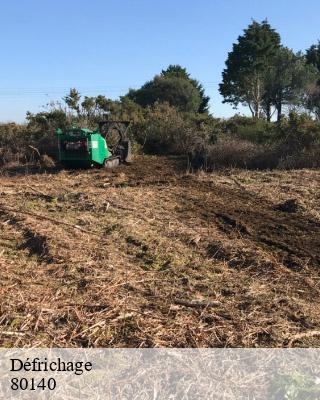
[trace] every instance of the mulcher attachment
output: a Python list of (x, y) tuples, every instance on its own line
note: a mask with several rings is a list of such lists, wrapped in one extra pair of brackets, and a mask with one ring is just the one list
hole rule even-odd
[[(116, 164), (115, 159), (118, 159), (118, 163), (127, 163), (131, 162), (132, 158), (131, 149), (131, 142), (127, 136), (127, 132), (131, 122), (126, 121), (110, 120), (106, 120), (99, 123), (99, 129), (100, 133), (105, 139), (108, 145), (112, 152), (113, 156), (111, 159), (107, 159), (104, 166), (113, 168)], [(109, 141), (110, 136), (115, 133), (118, 135), (118, 140), (112, 145)]]

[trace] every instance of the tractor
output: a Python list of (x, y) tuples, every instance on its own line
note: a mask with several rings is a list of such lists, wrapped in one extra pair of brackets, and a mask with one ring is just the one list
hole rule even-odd
[(112, 168), (116, 167), (121, 163), (129, 163), (131, 160), (131, 143), (127, 136), (127, 133), (130, 123), (126, 121), (107, 120), (99, 122), (99, 128), (95, 131), (74, 126), (66, 129), (57, 129), (56, 133), (58, 138), (58, 154), (59, 162), (66, 167), (76, 168), (74, 167), (86, 168), (94, 166), (99, 167)]

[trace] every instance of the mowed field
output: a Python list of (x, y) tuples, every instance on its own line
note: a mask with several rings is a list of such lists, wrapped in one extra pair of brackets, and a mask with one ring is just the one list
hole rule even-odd
[(113, 170), (40, 171), (2, 170), (0, 174), (0, 346), (131, 347), (280, 347), (320, 346), (320, 171), (305, 170), (260, 172), (235, 170), (211, 173), (188, 173), (183, 159), (151, 157), (140, 157), (130, 165)]

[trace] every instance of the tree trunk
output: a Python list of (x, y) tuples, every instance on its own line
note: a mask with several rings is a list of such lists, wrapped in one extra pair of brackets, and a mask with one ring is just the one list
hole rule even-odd
[(277, 105), (276, 103), (277, 113), (277, 122), (279, 123), (281, 122), (282, 114), (282, 93), (279, 93), (278, 96)]
[(282, 103), (280, 100), (277, 104), (277, 122), (279, 123), (281, 122), (282, 114)]
[(248, 103), (249, 108), (252, 115), (253, 118), (254, 116), (254, 112), (252, 107), (250, 103)]
[(272, 121), (271, 120), (271, 103), (268, 101), (266, 104), (266, 117), (268, 122)]
[(259, 75), (255, 78), (254, 82), (253, 93), (254, 116), (255, 118), (259, 118), (260, 117), (260, 113), (261, 97), (261, 83)]

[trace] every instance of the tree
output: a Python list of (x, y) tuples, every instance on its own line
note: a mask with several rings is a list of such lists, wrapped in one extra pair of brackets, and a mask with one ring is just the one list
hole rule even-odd
[(108, 99), (103, 95), (98, 95), (95, 99), (95, 106), (99, 113), (100, 114), (106, 113), (110, 111), (110, 100)]
[(206, 143), (210, 143), (209, 140), (213, 140), (213, 132), (214, 126), (217, 122), (208, 114), (188, 114), (182, 113), (175, 107), (170, 106), (167, 102), (161, 103), (156, 102), (153, 106), (149, 107), (145, 110), (145, 117), (143, 121), (136, 126), (135, 133), (135, 137), (137, 141), (143, 148), (145, 152), (153, 154), (189, 154), (195, 152), (199, 146), (204, 147)]
[(94, 116), (96, 107), (96, 100), (94, 97), (90, 97), (86, 96), (85, 97), (81, 104), (82, 110), (88, 120), (92, 118)]
[(161, 71), (160, 75), (156, 75), (153, 79), (145, 84), (139, 90), (129, 90), (128, 97), (144, 107), (153, 105), (156, 102), (167, 102), (172, 106), (176, 107), (181, 111), (205, 113), (209, 112), (208, 111), (210, 97), (205, 95), (205, 91), (202, 85), (195, 79), (191, 78), (187, 70), (179, 65), (169, 65), (167, 69)]
[[(320, 80), (319, 76), (317, 82), (310, 86), (308, 91), (306, 103), (308, 109), (315, 114), (316, 118), (320, 121)], [(318, 43), (311, 46), (306, 52), (306, 57), (307, 63), (317, 68), (320, 75), (320, 40)]]
[(320, 73), (320, 41), (318, 41), (318, 44), (315, 44), (310, 47), (306, 52), (306, 59), (308, 64), (312, 64), (315, 68), (316, 66)]
[(184, 112), (198, 112), (202, 100), (198, 90), (189, 80), (175, 76), (164, 76), (158, 75), (152, 80), (146, 83), (138, 90), (130, 90), (127, 96), (143, 107), (150, 106), (158, 102), (162, 103), (166, 102)]
[(71, 88), (69, 94), (64, 97), (63, 99), (67, 105), (72, 111), (76, 111), (79, 117), (80, 115), (80, 109), (79, 102), (81, 98), (81, 96), (79, 92), (74, 88)]
[(272, 64), (268, 70), (265, 77), (265, 93), (263, 99), (263, 104), (268, 122), (271, 118), (271, 109), (273, 105), (277, 112), (277, 121), (280, 122), (284, 105), (298, 105), (302, 104), (304, 96), (308, 87), (316, 80), (317, 72), (315, 68), (311, 65), (306, 65), (305, 57), (300, 53), (295, 54), (292, 50), (284, 47), (280, 47), (277, 52)]
[(169, 65), (167, 69), (166, 70), (162, 70), (161, 75), (161, 76), (166, 77), (170, 77), (175, 76), (175, 77), (187, 80), (198, 90), (201, 98), (201, 102), (198, 111), (200, 113), (204, 113), (208, 112), (209, 107), (209, 103), (210, 97), (205, 95), (205, 91), (203, 86), (195, 79), (191, 78), (189, 73), (187, 72), (186, 68), (184, 68), (179, 65)]
[(224, 98), (224, 102), (233, 104), (236, 109), (239, 103), (249, 107), (253, 117), (260, 117), (261, 113), (263, 99), (265, 94), (265, 77), (280, 46), (280, 36), (269, 24), (266, 20), (259, 23), (254, 21), (244, 30), (244, 34), (238, 37), (238, 42), (233, 45), (233, 49), (228, 55), (226, 62), (226, 67), (223, 71), (222, 76), (222, 82), (219, 88), (221, 94)]
[(57, 108), (49, 111), (45, 111), (34, 114), (28, 111), (26, 114), (26, 118), (28, 122), (28, 127), (33, 127), (42, 128), (47, 130), (51, 128), (52, 132), (58, 127), (62, 127), (66, 126), (67, 122), (66, 115), (62, 109)]
[(320, 121), (320, 85), (317, 83), (313, 83), (315, 84), (309, 86), (306, 99), (306, 108), (314, 114), (316, 118)]

